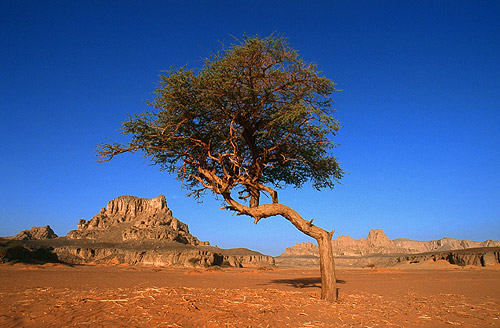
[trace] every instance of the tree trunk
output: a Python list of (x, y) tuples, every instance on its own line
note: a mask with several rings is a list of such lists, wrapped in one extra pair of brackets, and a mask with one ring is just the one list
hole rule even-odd
[(317, 240), (319, 247), (320, 264), (321, 280), (321, 298), (328, 301), (337, 301), (338, 297), (338, 290), (336, 285), (336, 281), (334, 260), (332, 247), (331, 240), (331, 235), (325, 231), (326, 235), (324, 234), (319, 238)]
[(225, 201), (230, 205), (226, 208), (236, 211), (240, 214), (248, 215), (254, 218), (256, 223), (263, 218), (279, 215), (282, 216), (292, 223), (296, 228), (305, 234), (317, 240), (319, 247), (320, 263), (321, 281), (322, 287), (321, 298), (328, 301), (336, 301), (338, 298), (338, 291), (336, 286), (335, 267), (331, 240), (333, 232), (329, 232), (312, 224), (313, 220), (307, 221), (300, 216), (296, 211), (285, 205), (277, 203), (259, 205), (255, 207), (248, 207), (243, 205), (232, 199), (230, 193), (223, 193)]

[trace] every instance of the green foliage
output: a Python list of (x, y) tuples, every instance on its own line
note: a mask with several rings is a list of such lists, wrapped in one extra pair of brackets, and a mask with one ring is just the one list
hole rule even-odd
[(330, 151), (335, 145), (329, 140), (339, 129), (339, 124), (333, 117), (331, 93), (337, 91), (333, 82), (321, 76), (315, 65), (304, 62), (282, 37), (271, 36), (264, 38), (244, 36), (243, 40), (206, 58), (201, 69), (189, 69), (185, 67), (163, 71), (155, 91), (155, 97), (149, 104), (154, 110), (132, 116), (122, 126), (122, 133), (133, 137), (128, 144), (100, 144), (98, 151), (101, 161), (109, 160), (117, 154), (139, 150), (162, 170), (175, 173), (197, 197), (208, 189), (219, 194), (230, 193), (234, 187), (258, 200), (261, 191), (273, 192), (268, 186), (281, 187), (285, 185), (300, 187), (309, 180), (316, 189), (331, 187), (343, 176), (343, 171)]

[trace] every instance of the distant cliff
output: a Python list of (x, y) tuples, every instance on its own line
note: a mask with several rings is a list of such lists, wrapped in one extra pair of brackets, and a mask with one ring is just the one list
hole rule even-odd
[[(332, 246), (335, 256), (344, 256), (355, 257), (364, 256), (372, 254), (412, 254), (428, 252), (433, 252), (473, 248), (490, 247), (500, 247), (500, 241), (489, 240), (480, 242), (465, 240), (459, 240), (451, 238), (443, 238), (438, 240), (426, 241), (415, 241), (407, 239), (400, 239), (390, 240), (386, 235), (384, 231), (380, 229), (375, 229), (370, 231), (366, 239), (361, 238), (356, 240), (348, 236), (339, 236), (336, 240), (332, 240)], [(286, 249), (284, 253), (280, 255), (284, 257), (291, 256), (318, 256), (318, 246), (310, 242), (300, 243)]]

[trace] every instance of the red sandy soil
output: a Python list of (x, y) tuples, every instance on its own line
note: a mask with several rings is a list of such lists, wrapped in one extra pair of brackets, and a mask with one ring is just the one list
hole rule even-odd
[(66, 266), (58, 264), (33, 265), (15, 264), (2, 264), (0, 268), (0, 327), (500, 327), (500, 270), (451, 267), (447, 265), (421, 266), (417, 269), (409, 268), (387, 269), (340, 269), (337, 273), (340, 290), (340, 300), (336, 304), (320, 300), (319, 271), (312, 269), (197, 269), (182, 269), (122, 266)]

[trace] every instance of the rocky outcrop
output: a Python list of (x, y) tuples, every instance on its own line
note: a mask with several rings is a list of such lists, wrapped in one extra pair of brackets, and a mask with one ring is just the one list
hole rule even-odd
[[(407, 239), (400, 239), (390, 240), (381, 229), (375, 229), (370, 231), (366, 239), (361, 238), (356, 240), (348, 236), (339, 236), (336, 240), (332, 240), (332, 246), (335, 256), (363, 256), (373, 254), (412, 254), (428, 252), (454, 250), (485, 247), (500, 247), (500, 241), (496, 241), (488, 240), (483, 242), (479, 242), (466, 240), (459, 240), (451, 238), (443, 238), (438, 240), (428, 241), (415, 241)], [(281, 256), (318, 256), (318, 246), (310, 242), (299, 243), (291, 247), (287, 248)]]
[(232, 249), (228, 250), (209, 246), (209, 242), (201, 242), (189, 232), (188, 226), (173, 216), (164, 196), (160, 194), (157, 198), (147, 199), (130, 196), (121, 196), (111, 201), (99, 213), (89, 220), (80, 220), (77, 229), (70, 231), (66, 237), (58, 238), (49, 227), (29, 229), (15, 236), (16, 240), (8, 239), (4, 247), (0, 245), (0, 260), (4, 262), (15, 261), (42, 261), (45, 257), (49, 262), (58, 261), (70, 264), (122, 264), (190, 267), (223, 265), (237, 267), (249, 267), (272, 266), (276, 263), (273, 257), (246, 249)]
[(221, 254), (196, 248), (174, 248), (142, 249), (137, 249), (118, 246), (114, 247), (88, 246), (65, 246), (55, 248), (54, 251), (62, 262), (74, 264), (118, 264), (141, 265), (164, 266), (176, 266), (180, 267), (189, 266), (207, 266), (222, 265), (223, 261), (223, 257)]
[(332, 246), (336, 255), (353, 256), (361, 256), (373, 253), (391, 253), (398, 252), (398, 248), (396, 246), (385, 234), (383, 230), (379, 229), (375, 229), (370, 231), (366, 239), (360, 238), (358, 241), (348, 236), (339, 236), (336, 240), (332, 240)]
[(52, 262), (58, 262), (58, 259), (52, 248), (46, 247), (33, 246), (25, 243), (34, 240), (15, 240), (10, 238), (0, 239), (0, 263), (12, 262), (35, 263), (34, 264)]
[[(482, 242), (446, 238), (430, 241), (416, 241), (405, 239), (390, 240), (381, 229), (370, 230), (367, 238), (356, 240), (348, 236), (339, 236), (336, 240), (332, 240), (332, 246), (337, 266), (366, 266), (370, 265), (387, 266), (405, 262), (436, 261), (442, 259), (452, 264), (479, 265), (484, 266), (488, 263), (498, 263), (498, 253), (491, 253), (492, 247), (500, 247), (500, 241), (489, 240)], [(315, 266), (319, 265), (318, 246), (310, 242), (297, 244), (288, 248), (276, 260), (276, 265), (293, 267), (310, 266)], [(473, 249), (487, 249), (486, 254), (479, 253), (468, 254), (466, 250)]]
[(102, 208), (101, 212), (88, 221), (82, 219), (79, 221), (77, 230), (72, 230), (66, 236), (71, 239), (88, 239), (103, 242), (146, 241), (156, 240), (159, 241), (173, 241), (184, 244), (193, 245), (208, 245), (208, 242), (201, 242), (195, 237), (190, 234), (187, 225), (176, 218), (172, 216), (172, 212), (167, 206), (165, 196), (161, 195), (155, 198), (149, 199), (140, 198), (132, 196), (121, 196), (112, 200), (108, 203), (106, 208)]
[(79, 264), (89, 263), (98, 264), (119, 264), (142, 265), (177, 267), (205, 267), (216, 266), (251, 267), (274, 266), (275, 262), (273, 257), (268, 256), (248, 250), (243, 250), (239, 253), (233, 254), (234, 252), (225, 253), (227, 250), (218, 249), (214, 247), (178, 247), (174, 246), (170, 247), (148, 247), (138, 248), (126, 244), (113, 247), (107, 245), (78, 245), (55, 247), (54, 250), (60, 260), (66, 263)]
[(268, 267), (276, 265), (274, 258), (248, 249), (222, 249), (210, 246), (196, 246), (172, 242), (139, 242), (133, 241), (118, 243), (101, 242), (93, 240), (79, 239), (68, 239), (64, 237), (54, 239), (38, 240), (26, 240), (0, 239), (0, 262), (23, 262), (32, 263), (59, 262), (69, 264), (122, 264), (173, 267), (208, 267), (212, 266), (253, 267)]
[[(375, 229), (370, 231), (366, 239), (361, 238), (356, 240), (349, 236), (340, 235), (336, 240), (332, 240), (332, 246), (335, 256), (362, 256), (374, 253), (393, 253), (399, 251), (398, 247), (386, 236), (383, 230), (379, 229)], [(318, 246), (309, 241), (304, 243), (298, 243), (294, 246), (287, 248), (281, 256), (318, 256)]]
[(18, 240), (40, 240), (57, 238), (58, 237), (54, 232), (48, 224), (47, 226), (41, 227), (32, 227), (31, 229), (22, 231), (16, 235), (8, 238)]
[[(487, 247), (485, 248), (474, 248), (455, 250), (422, 253), (418, 254), (372, 254), (361, 256), (339, 256), (334, 259), (337, 267), (388, 267), (402, 265), (420, 264), (444, 261), (457, 266), (475, 266), (484, 267), (500, 265), (500, 247)], [(280, 256), (276, 258), (276, 265), (284, 267), (317, 267), (319, 264), (319, 257), (315, 256)]]
[(301, 256), (318, 256), (318, 246), (315, 244), (311, 242), (303, 242), (301, 243), (297, 243), (293, 246), (286, 248), (285, 251), (281, 256), (288, 256), (292, 257), (292, 256), (296, 257)]
[(500, 247), (487, 247), (483, 248), (472, 248), (456, 250), (432, 252), (397, 257), (398, 262), (403, 263), (407, 262), (412, 263), (421, 263), (430, 261), (434, 261), (434, 262), (442, 260), (449, 262), (451, 264), (455, 264), (460, 266), (464, 266), (468, 265), (473, 266), (491, 266), (500, 264)]
[(227, 249), (222, 249), (216, 248), (216, 250), (220, 251), (223, 256), (223, 265), (237, 267), (267, 267), (275, 265), (275, 260), (273, 257), (261, 254), (261, 253), (243, 248)]
[[(173, 216), (171, 211), (167, 206), (165, 197), (161, 195), (155, 198), (147, 199), (130, 196), (121, 196), (109, 202), (100, 212), (89, 221), (83, 220), (79, 221), (77, 230), (69, 231), (67, 238), (75, 241), (71, 244), (53, 249), (63, 261), (70, 263), (116, 263), (173, 266), (197, 266), (228, 265), (236, 267), (269, 266), (274, 264), (274, 258), (252, 251), (242, 249), (236, 252), (232, 250), (225, 250), (214, 247), (210, 247), (208, 242), (201, 242), (195, 237), (190, 234), (188, 226)], [(92, 240), (92, 244), (82, 242)]]
[(430, 241), (415, 241), (407, 239), (396, 239), (392, 242), (399, 248), (403, 249), (407, 253), (419, 253), (433, 251), (440, 251), (453, 250), (473, 248), (488, 247), (500, 247), (500, 241), (489, 240), (481, 242), (465, 240), (459, 240), (451, 238), (442, 238), (442, 239)]

